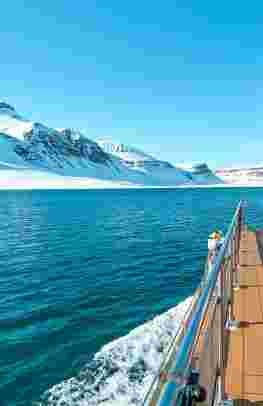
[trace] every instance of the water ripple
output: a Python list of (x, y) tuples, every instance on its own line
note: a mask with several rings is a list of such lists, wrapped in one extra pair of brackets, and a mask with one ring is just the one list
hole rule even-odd
[[(177, 325), (182, 313), (176, 305), (192, 294), (201, 277), (207, 246), (207, 235), (215, 228), (225, 230), (240, 197), (249, 202), (247, 213), (248, 222), (263, 226), (263, 203), (260, 189), (227, 189), (218, 190), (149, 190), (1, 192), (0, 207), (0, 320), (1, 329), (0, 346), (0, 361), (1, 373), (0, 388), (3, 406), (27, 406), (43, 396), (42, 404), (62, 405), (75, 404), (82, 405), (85, 398), (89, 405), (105, 404), (113, 399), (124, 399), (124, 403), (137, 404), (157, 367), (165, 344)], [(156, 314), (162, 314), (161, 318), (156, 319)]]

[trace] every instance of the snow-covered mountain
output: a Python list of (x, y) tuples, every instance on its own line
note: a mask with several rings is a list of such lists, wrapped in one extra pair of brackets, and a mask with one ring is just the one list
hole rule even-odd
[[(161, 161), (137, 149), (118, 144), (102, 141), (96, 142), (89, 139), (77, 130), (71, 129), (58, 129), (50, 128), (40, 123), (27, 120), (17, 113), (15, 109), (7, 103), (0, 101), (0, 185), (19, 184), (34, 180), (34, 184), (42, 185), (44, 179), (59, 183), (63, 179), (63, 186), (70, 185), (77, 182), (84, 187), (97, 186), (107, 187), (117, 185), (130, 186), (135, 185), (158, 186), (172, 186), (186, 184), (211, 183), (210, 174), (204, 172), (201, 177), (197, 172), (176, 167), (167, 162)], [(214, 176), (213, 183), (218, 183), (219, 179)]]
[(216, 171), (217, 176), (223, 179), (225, 183), (240, 185), (263, 185), (263, 164), (244, 168), (237, 167), (235, 168), (230, 168), (220, 169)]
[(110, 140), (98, 140), (98, 144), (104, 151), (120, 161), (128, 169), (141, 174), (150, 179), (151, 184), (157, 180), (162, 185), (191, 184), (195, 182), (191, 173), (171, 164), (168, 162), (159, 160), (148, 154), (136, 148), (120, 143), (114, 143)]
[(217, 184), (224, 183), (220, 176), (218, 176), (212, 172), (212, 171), (208, 166), (206, 163), (202, 162), (201, 163), (187, 164), (178, 165), (179, 168), (186, 171), (186, 173), (191, 174), (192, 178), (194, 182), (200, 185), (211, 184)]

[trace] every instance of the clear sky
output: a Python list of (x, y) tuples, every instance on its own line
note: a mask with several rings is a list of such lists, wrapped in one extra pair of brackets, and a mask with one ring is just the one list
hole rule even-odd
[(1, 29), (0, 97), (16, 107), (18, 111), (31, 119), (57, 127), (74, 127), (85, 129), (90, 138), (110, 137), (116, 140), (139, 147), (148, 152), (175, 163), (205, 160), (214, 167), (251, 164), (262, 162), (263, 94), (263, 0), (246, 1), (176, 0), (157, 1), (93, 0), (18, 0), (1, 2)]

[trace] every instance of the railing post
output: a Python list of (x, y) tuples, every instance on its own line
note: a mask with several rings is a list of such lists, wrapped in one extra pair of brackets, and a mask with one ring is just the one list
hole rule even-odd
[(238, 265), (240, 261), (239, 260), (240, 245), (241, 241), (242, 229), (243, 211), (243, 204), (240, 208), (239, 212), (238, 221), (238, 238), (237, 255), (237, 264), (235, 265)]
[(225, 286), (225, 277), (224, 273), (225, 273), (224, 265), (221, 265), (219, 278), (220, 276), (220, 327), (219, 338), (220, 336), (219, 347), (219, 359), (220, 381), (220, 388), (219, 390), (220, 400), (222, 403), (225, 397), (225, 360), (225, 331), (224, 333), (225, 327), (225, 308), (224, 304), (225, 300), (225, 290), (224, 292)]
[(235, 230), (234, 237), (234, 266), (235, 278), (234, 285), (235, 283), (235, 288), (238, 289), (239, 288), (238, 275), (238, 271), (237, 273), (239, 262), (239, 257), (240, 247), (242, 228), (242, 205), (239, 210), (237, 221), (236, 232)]
[(240, 240), (241, 236), (240, 231), (240, 225), (238, 221), (237, 225), (237, 229), (234, 235), (234, 245), (233, 250), (234, 248), (233, 257), (234, 261), (233, 265), (234, 279), (234, 289), (239, 289), (238, 272), (239, 256)]
[(235, 271), (234, 256), (234, 238), (231, 239), (230, 247), (231, 251), (230, 256), (231, 265), (230, 263), (230, 320), (233, 320), (234, 318), (234, 297), (233, 293), (234, 287), (234, 274), (236, 270)]
[(235, 259), (234, 263), (235, 267), (235, 270), (237, 270), (237, 266), (239, 261), (238, 260), (239, 239), (239, 226), (238, 224), (238, 229), (236, 233), (235, 234)]

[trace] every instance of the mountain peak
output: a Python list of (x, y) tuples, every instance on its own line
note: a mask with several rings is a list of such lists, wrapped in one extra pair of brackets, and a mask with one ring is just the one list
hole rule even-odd
[(12, 117), (17, 115), (16, 111), (14, 107), (8, 103), (4, 101), (0, 100), (0, 114), (5, 115), (7, 115), (12, 116)]
[(12, 111), (15, 111), (15, 108), (8, 103), (2, 100), (0, 100), (0, 109), (8, 109)]

